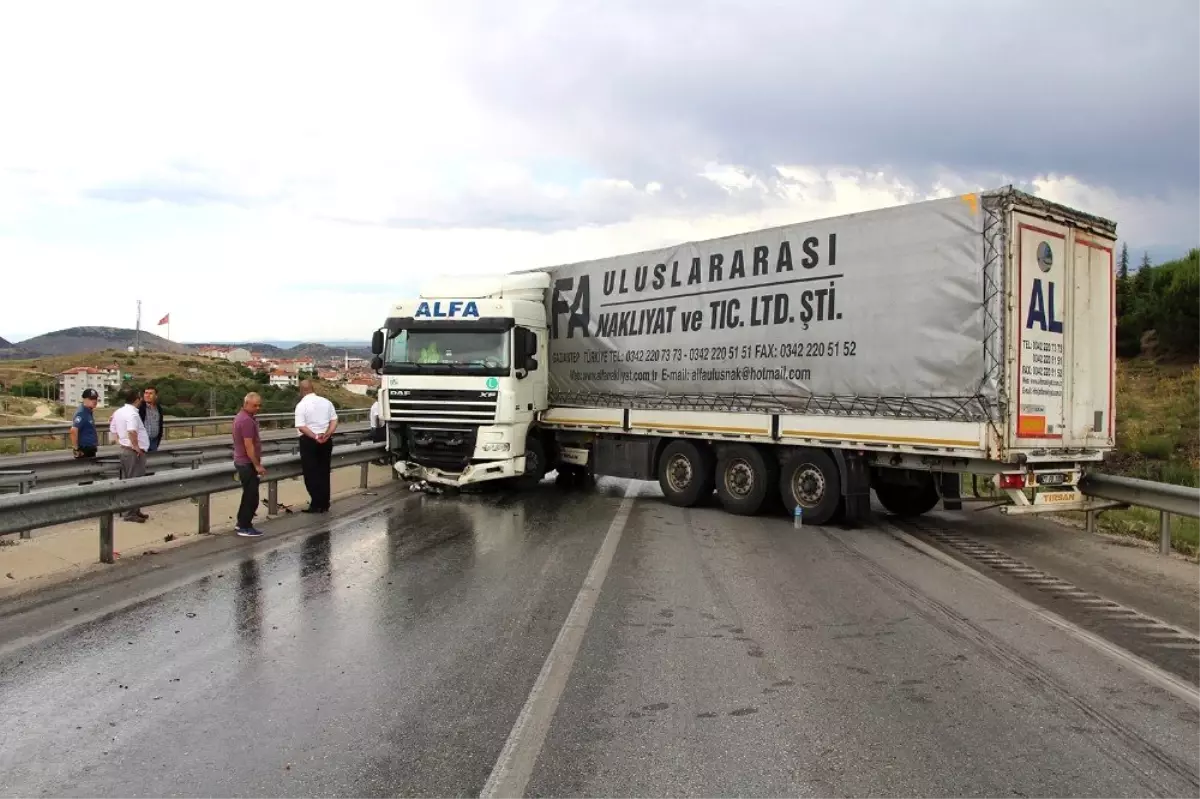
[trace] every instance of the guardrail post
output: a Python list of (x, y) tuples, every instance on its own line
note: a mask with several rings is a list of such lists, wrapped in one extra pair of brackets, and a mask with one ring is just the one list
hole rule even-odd
[(368, 488), (369, 482), (369, 470), (370, 462), (365, 462), (361, 464), (360, 471), (360, 475), (359, 488), (364, 490)]
[(204, 494), (197, 497), (198, 511), (198, 533), (202, 534), (206, 534), (210, 532), (210, 494)]
[(1171, 551), (1172, 539), (1170, 514), (1165, 511), (1160, 511), (1160, 555), (1169, 555)]
[(1087, 533), (1092, 534), (1096, 533), (1097, 516), (1097, 512), (1088, 510), (1085, 515), (1086, 519), (1086, 525), (1085, 529)]
[(20, 454), (27, 454), (27, 436), (19, 436), (20, 450)]
[(114, 563), (114, 514), (108, 513), (100, 516), (100, 562), (108, 564)]
[(273, 516), (278, 514), (279, 503), (278, 502), (278, 480), (273, 480), (268, 483), (268, 514)]
[[(26, 481), (22, 481), (19, 486), (18, 493), (23, 495), (29, 493), (30, 489), (30, 483)], [(24, 530), (19, 532), (19, 538), (24, 539), (29, 539), (33, 536), (30, 530)]]

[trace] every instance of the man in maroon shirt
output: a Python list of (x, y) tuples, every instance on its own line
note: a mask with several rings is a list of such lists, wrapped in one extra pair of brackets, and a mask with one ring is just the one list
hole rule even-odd
[(237, 517), (236, 534), (243, 537), (260, 537), (262, 532), (253, 527), (253, 518), (258, 508), (260, 478), (267, 473), (261, 462), (261, 444), (259, 426), (256, 417), (263, 403), (259, 394), (252, 392), (245, 396), (242, 410), (235, 417), (232, 431), (234, 464), (242, 487), (242, 495)]

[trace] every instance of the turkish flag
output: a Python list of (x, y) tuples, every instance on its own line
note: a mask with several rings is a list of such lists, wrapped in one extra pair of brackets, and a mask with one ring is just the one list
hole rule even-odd
[(169, 313), (163, 317), (157, 324), (159, 326), (169, 324)]

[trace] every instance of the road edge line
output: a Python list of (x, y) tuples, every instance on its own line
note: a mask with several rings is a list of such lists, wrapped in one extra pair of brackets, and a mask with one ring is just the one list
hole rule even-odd
[(584, 581), (492, 770), (479, 797), (522, 797), (531, 777), (593, 613), (640, 487), (640, 481), (629, 481), (624, 496)]
[(1025, 599), (997, 581), (912, 535), (886, 523), (880, 526), (891, 536), (933, 558), (985, 584), (1007, 601), (1018, 606), (1083, 643), (1141, 675), (1165, 690), (1195, 706), (1200, 706), (1200, 690), (1133, 653), (1112, 643), (1064, 618)]

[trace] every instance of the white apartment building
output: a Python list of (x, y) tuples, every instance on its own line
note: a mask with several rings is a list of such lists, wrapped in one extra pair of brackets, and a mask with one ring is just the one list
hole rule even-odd
[(379, 383), (378, 379), (374, 380), (363, 378), (357, 378), (346, 382), (342, 387), (347, 391), (364, 396), (367, 396), (369, 389), (378, 387)]
[(297, 374), (291, 374), (277, 371), (270, 374), (269, 379), (269, 384), (274, 387), (281, 388), (294, 387), (298, 385), (299, 380)]
[(109, 390), (120, 386), (121, 376), (119, 368), (115, 365), (103, 368), (87, 367), (77, 367), (69, 369), (58, 375), (58, 401), (69, 407), (79, 405), (83, 391), (90, 388), (96, 390), (99, 396), (99, 405), (106, 405)]
[(204, 357), (207, 357), (240, 363), (244, 363), (253, 359), (254, 355), (249, 350), (239, 347), (232, 348), (216, 347), (208, 347), (199, 349), (198, 354)]
[(282, 371), (292, 373), (303, 371), (311, 374), (315, 368), (315, 362), (311, 359), (279, 359), (274, 361), (275, 367)]

